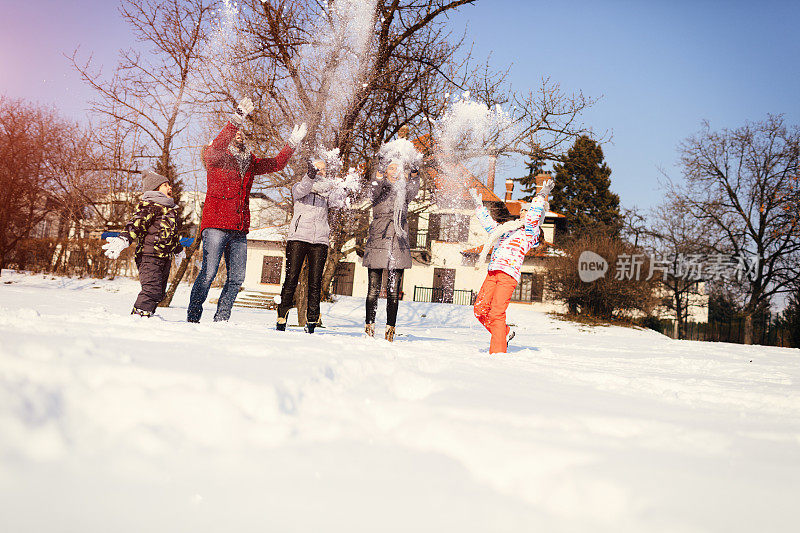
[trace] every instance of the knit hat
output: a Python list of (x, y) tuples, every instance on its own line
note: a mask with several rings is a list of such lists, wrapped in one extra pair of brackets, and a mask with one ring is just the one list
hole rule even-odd
[(142, 191), (144, 192), (156, 190), (164, 183), (169, 182), (168, 178), (165, 177), (150, 170), (145, 170), (142, 174)]

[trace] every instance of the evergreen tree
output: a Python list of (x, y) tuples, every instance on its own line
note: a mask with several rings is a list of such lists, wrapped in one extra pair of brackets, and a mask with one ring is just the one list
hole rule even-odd
[(533, 158), (525, 164), (528, 172), (525, 176), (513, 180), (520, 183), (524, 194), (521, 198), (524, 201), (531, 202), (536, 192), (536, 184), (535, 177), (546, 172), (544, 169), (544, 160), (533, 157)]
[(616, 236), (620, 232), (622, 220), (619, 208), (619, 197), (610, 191), (610, 180), (611, 170), (604, 161), (604, 157), (601, 147), (593, 140), (587, 136), (581, 136), (576, 141), (561, 164), (554, 165), (555, 177), (555, 186), (552, 193), (551, 209), (566, 215), (568, 224), (567, 232), (571, 234), (594, 230), (602, 230)]

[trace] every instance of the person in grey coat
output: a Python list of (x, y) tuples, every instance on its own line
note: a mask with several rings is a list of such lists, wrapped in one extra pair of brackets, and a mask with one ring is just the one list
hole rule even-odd
[(375, 320), (382, 279), (386, 273), (387, 325), (385, 338), (391, 342), (393, 339), (399, 302), (399, 295), (402, 282), (403, 270), (411, 267), (410, 238), (408, 232), (408, 206), (416, 196), (420, 187), (418, 169), (414, 167), (406, 178), (401, 161), (393, 160), (387, 165), (384, 175), (378, 174), (372, 183), (369, 194), (372, 205), (372, 218), (364, 251), (363, 266), (368, 268), (368, 292), (366, 300), (366, 318), (365, 331), (368, 336), (374, 336)]
[(327, 174), (329, 169), (325, 160), (308, 161), (308, 172), (299, 183), (295, 184), (292, 189), (293, 205), (293, 215), (287, 236), (285, 278), (279, 301), (276, 330), (285, 331), (288, 314), (294, 305), (294, 296), (303, 262), (308, 258), (308, 278), (306, 331), (312, 334), (319, 321), (322, 275), (328, 252), (330, 227), (328, 221), (328, 208), (340, 208), (344, 206), (347, 191), (341, 184), (328, 178)]

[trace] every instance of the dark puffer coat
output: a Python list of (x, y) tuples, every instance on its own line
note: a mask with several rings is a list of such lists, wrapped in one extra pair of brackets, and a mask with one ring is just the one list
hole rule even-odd
[(407, 213), (409, 204), (416, 196), (420, 187), (418, 174), (414, 174), (407, 180), (404, 208), (401, 214), (400, 221), (406, 237), (402, 237), (395, 231), (394, 216), (394, 209), (396, 193), (388, 179), (384, 178), (376, 180), (369, 192), (373, 204), (372, 211), (373, 218), (370, 224), (363, 260), (363, 266), (367, 268), (382, 269), (407, 269), (411, 267), (411, 259)]
[(129, 243), (137, 242), (135, 257), (138, 262), (144, 254), (164, 259), (171, 258), (173, 253), (177, 253), (182, 249), (177, 232), (179, 225), (178, 207), (174, 205), (170, 207), (151, 200), (143, 200), (137, 206), (135, 214), (122, 231), (120, 237), (127, 239)]

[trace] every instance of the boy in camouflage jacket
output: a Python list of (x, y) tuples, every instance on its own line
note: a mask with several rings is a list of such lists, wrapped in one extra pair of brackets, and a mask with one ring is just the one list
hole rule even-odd
[(136, 241), (135, 259), (142, 288), (137, 298), (131, 313), (147, 317), (152, 316), (158, 304), (164, 297), (168, 281), (173, 254), (177, 254), (176, 261), (180, 261), (185, 256), (177, 234), (179, 223), (178, 207), (172, 197), (172, 189), (166, 177), (146, 170), (143, 176), (143, 194), (135, 213), (118, 237), (109, 237), (103, 248), (107, 256), (113, 259), (118, 258), (122, 250), (128, 247), (132, 242)]

